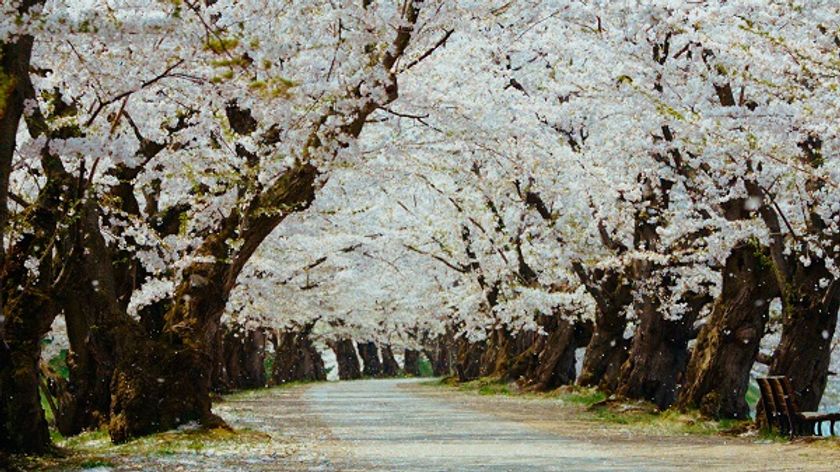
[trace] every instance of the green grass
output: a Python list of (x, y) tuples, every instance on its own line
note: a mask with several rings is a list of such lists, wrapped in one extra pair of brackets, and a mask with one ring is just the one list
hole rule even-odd
[(420, 377), (431, 377), (434, 375), (431, 363), (425, 356), (421, 356), (418, 362), (418, 368)]
[(241, 400), (263, 395), (267, 392), (274, 390), (278, 390), (291, 388), (299, 386), (308, 385), (316, 383), (320, 383), (320, 381), (293, 381), (269, 387), (264, 387), (237, 391), (222, 395), (222, 401), (231, 400)]

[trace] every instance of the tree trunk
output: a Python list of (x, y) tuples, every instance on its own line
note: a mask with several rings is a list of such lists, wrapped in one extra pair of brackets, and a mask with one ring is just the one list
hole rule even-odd
[(399, 375), (400, 371), (400, 367), (395, 358), (390, 345), (384, 345), (381, 350), (382, 360), (382, 373), (384, 377), (395, 377)]
[(528, 368), (522, 375), (521, 381), (529, 390), (544, 391), (552, 390), (560, 386), (574, 383), (576, 376), (576, 362), (575, 353), (577, 348), (588, 343), (591, 332), (591, 328), (587, 323), (571, 321), (554, 314), (543, 322), (544, 329), (550, 334), (541, 342), (535, 343), (535, 347), (540, 349), (536, 355), (532, 354), (533, 361), (529, 363)]
[(772, 269), (761, 249), (752, 244), (742, 243), (728, 256), (723, 272), (723, 285), (721, 294), (714, 307), (708, 321), (701, 329), (686, 372), (685, 381), (679, 393), (679, 408), (699, 408), (704, 415), (715, 418), (749, 418), (750, 410), (745, 398), (749, 383), (751, 370), (756, 358), (764, 332), (771, 300), (778, 295), (778, 290), (770, 273)]
[(459, 382), (465, 382), (479, 378), (481, 374), (481, 362), (486, 349), (486, 341), (471, 342), (465, 338), (461, 337), (458, 342), (458, 353), (455, 367)]
[(632, 300), (632, 286), (626, 280), (621, 269), (593, 270), (591, 275), (581, 265), (575, 265), (576, 272), (580, 275), (588, 292), (592, 295), (596, 302), (595, 322), (593, 326), (592, 335), (585, 352), (580, 375), (577, 381), (579, 385), (598, 388), (606, 392), (613, 392), (617, 386), (621, 368), (628, 356), (630, 340), (625, 338), (625, 333), (628, 322), (624, 312)]
[(367, 342), (365, 343), (357, 343), (358, 352), (363, 362), (363, 375), (366, 377), (378, 377), (382, 376), (382, 365), (379, 357), (378, 350), (375, 343), (371, 342)]
[(455, 344), (452, 340), (451, 335), (447, 334), (438, 338), (433, 342), (431, 347), (423, 350), (430, 362), (434, 376), (439, 377), (444, 377), (452, 375), (452, 346)]
[(28, 300), (32, 305), (22, 306), (11, 300), (7, 299), (4, 328), (3, 362), (0, 366), (0, 411), (4, 421), (0, 427), (1, 449), (14, 452), (42, 453), (48, 450), (51, 444), (48, 427), (40, 401), (39, 386), (39, 367), (41, 352), (40, 341), (49, 329), (49, 325), (44, 326), (40, 323), (44, 320), (42, 309), (48, 309), (34, 299)]
[(111, 253), (103, 237), (99, 223), (100, 214), (96, 201), (88, 200), (84, 205), (77, 222), (78, 238), (72, 242), (76, 255), (70, 267), (73, 276), (61, 293), (61, 302), (64, 312), (70, 349), (67, 360), (70, 375), (66, 394), (59, 397), (59, 409), (56, 419), (57, 428), (63, 436), (72, 436), (87, 430), (96, 430), (109, 421), (111, 402), (110, 386), (116, 362), (116, 345), (122, 341), (113, 335), (112, 330), (119, 323), (129, 323), (127, 315), (118, 303), (118, 290)]
[(221, 329), (217, 332), (214, 340), (213, 359), (213, 368), (211, 376), (211, 387), (213, 392), (220, 393), (227, 393), (233, 389), (231, 380), (228, 374), (228, 352), (230, 349), (226, 342), (227, 327)]
[(404, 372), (409, 375), (416, 377), (420, 377), (421, 375), (419, 363), (420, 363), (420, 354), (418, 351), (410, 349), (405, 349), (404, 354)]
[[(27, 250), (8, 256), (5, 251), (8, 221), (8, 192), (19, 124), (24, 110), (25, 86), (29, 79), (29, 68), (34, 38), (25, 34), (17, 38), (15, 43), (0, 43), (0, 317), (4, 318), (3, 327), (0, 331), (0, 434), (0, 450), (22, 452), (45, 452), (51, 444), (46, 421), (40, 402), (38, 377), (40, 357), (40, 342), (56, 314), (51, 302), (50, 284), (53, 274), (48, 270), (41, 272), (40, 281), (31, 282), (20, 271), (27, 256), (38, 258), (43, 250)], [(35, 247), (48, 247), (55, 229), (52, 211), (58, 211), (63, 205), (54, 200), (50, 206), (34, 208), (35, 220), (41, 219), (43, 214), (52, 225), (32, 225), (38, 236), (25, 238), (39, 240)], [(34, 5), (44, 2), (28, 0), (18, 5), (18, 13), (25, 14)], [(43, 260), (52, 258), (51, 253), (43, 255), (40, 270), (50, 269)], [(47, 194), (61, 193), (62, 188), (46, 190)], [(46, 187), (56, 184), (48, 180)], [(39, 196), (39, 203), (50, 203), (43, 201)]]
[[(783, 322), (781, 339), (774, 353), (770, 371), (770, 375), (782, 375), (789, 378), (797, 395), (799, 406), (805, 411), (817, 411), (828, 380), (832, 343), (837, 324), (838, 309), (840, 309), (840, 289), (837, 282), (826, 269), (824, 261), (813, 259), (809, 267), (797, 266), (791, 282), (783, 293)], [(827, 288), (819, 289), (821, 280), (831, 280)]]
[(688, 361), (688, 353), (687, 346), (694, 333), (693, 324), (705, 303), (705, 297), (697, 297), (687, 302), (688, 308), (678, 320), (666, 319), (660, 311), (660, 301), (652, 294), (644, 294), (637, 310), (640, 320), (632, 341), (628, 358), (621, 370), (617, 394), (630, 398), (646, 400), (654, 403), (661, 409), (667, 409), (676, 399), (676, 389)]
[(309, 338), (309, 329), (302, 331), (286, 331), (281, 334), (279, 344), (275, 351), (275, 358), (272, 375), (272, 380), (275, 385), (296, 381), (326, 381), (326, 373), (323, 361)]
[(352, 380), (361, 378), (361, 369), (355, 347), (351, 339), (344, 339), (331, 343), (331, 348), (335, 351), (337, 362), (339, 379), (344, 380)]
[(240, 388), (251, 389), (265, 387), (267, 382), (265, 368), (265, 357), (266, 337), (264, 332), (259, 329), (254, 330), (248, 330), (243, 340), (242, 365), (242, 379), (240, 384)]

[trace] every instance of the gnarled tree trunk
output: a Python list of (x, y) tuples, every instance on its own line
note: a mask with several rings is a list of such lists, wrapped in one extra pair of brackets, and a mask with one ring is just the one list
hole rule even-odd
[(275, 357), (272, 375), (272, 381), (275, 385), (295, 381), (326, 381), (326, 372), (323, 360), (309, 337), (310, 329), (305, 329), (301, 331), (285, 331), (280, 336), (279, 345), (275, 347)]
[(457, 343), (457, 358), (455, 364), (456, 373), (460, 382), (465, 382), (479, 378), (481, 374), (482, 359), (486, 350), (486, 340), (471, 342), (462, 336)]
[(399, 375), (400, 371), (400, 367), (395, 358), (390, 345), (384, 345), (381, 350), (382, 362), (382, 373), (384, 377), (395, 377)]
[(767, 256), (755, 245), (744, 242), (733, 249), (726, 262), (723, 272), (723, 284), (722, 291), (707, 322), (701, 329), (686, 372), (685, 381), (679, 393), (679, 407), (684, 408), (699, 408), (702, 414), (715, 418), (749, 418), (750, 410), (745, 398), (749, 383), (751, 370), (757, 356), (764, 332), (771, 300), (777, 296), (778, 290), (770, 272), (772, 268), (767, 261)]
[[(51, 237), (55, 231), (56, 214), (63, 206), (56, 196), (65, 190), (49, 179), (31, 213), (34, 235), (24, 236), (24, 240), (16, 243), (10, 255), (5, 253), (5, 240), (8, 223), (8, 194), (12, 163), (17, 145), (17, 134), (24, 107), (31, 55), (34, 39), (26, 34), (6, 43), (0, 43), (0, 314), (4, 319), (0, 337), (0, 443), (0, 450), (23, 452), (43, 452), (51, 446), (46, 420), (40, 403), (39, 382), (40, 342), (55, 317), (56, 312), (52, 302), (51, 284), (53, 280), (51, 257)], [(26, 273), (24, 262), (29, 256), (40, 260), (40, 276), (33, 281)], [(17, 6), (19, 14), (25, 14), (33, 6), (44, 1), (25, 0)]]
[(615, 391), (621, 368), (627, 358), (631, 339), (624, 338), (628, 322), (625, 316), (625, 310), (632, 300), (632, 286), (625, 278), (622, 270), (616, 268), (595, 270), (591, 273), (576, 263), (575, 269), (582, 279), (587, 290), (596, 301), (596, 314), (591, 337), (586, 350), (577, 383), (582, 386), (597, 387), (607, 392)]
[(694, 297), (686, 302), (688, 307), (679, 319), (667, 319), (660, 311), (660, 301), (650, 294), (644, 294), (640, 305), (637, 310), (640, 320), (632, 341), (629, 356), (622, 368), (616, 393), (626, 397), (651, 401), (662, 409), (668, 408), (676, 399), (676, 390), (688, 360), (688, 343), (693, 337), (695, 332), (693, 326), (698, 314), (707, 301), (706, 297)]
[[(789, 378), (797, 395), (799, 406), (805, 411), (817, 411), (828, 380), (832, 340), (836, 330), (838, 311), (840, 307), (840, 289), (826, 268), (823, 260), (814, 260), (809, 267), (800, 266), (795, 269), (790, 283), (783, 292), (783, 321), (781, 339), (774, 353), (770, 369), (770, 375), (782, 375)], [(822, 280), (832, 280), (826, 289), (819, 289)]]
[(382, 366), (376, 344), (372, 342), (366, 342), (364, 343), (357, 343), (358, 352), (363, 362), (363, 375), (367, 377), (380, 377), (382, 374)]
[(577, 348), (587, 344), (591, 335), (591, 327), (588, 323), (572, 321), (555, 316), (547, 325), (550, 329), (549, 333), (535, 364), (531, 364), (533, 369), (525, 374), (525, 384), (528, 389), (539, 391), (548, 391), (563, 385), (568, 385), (574, 383), (576, 376), (576, 363), (575, 352)]
[(38, 297), (26, 297), (18, 300), (7, 299), (5, 304), (4, 345), (0, 350), (4, 361), (0, 367), (0, 413), (4, 422), (0, 427), (0, 439), (3, 439), (1, 448), (8, 451), (39, 453), (45, 452), (50, 446), (51, 442), (44, 412), (41, 406), (39, 390), (39, 366), (41, 354), (40, 340), (47, 332), (51, 323), (44, 314), (54, 309), (48, 306), (52, 301)]
[(353, 342), (349, 339), (343, 339), (330, 344), (336, 355), (339, 379), (344, 380), (352, 380), (361, 378), (361, 370), (356, 350)]

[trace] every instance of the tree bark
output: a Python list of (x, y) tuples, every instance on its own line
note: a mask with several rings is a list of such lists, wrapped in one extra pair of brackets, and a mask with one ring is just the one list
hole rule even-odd
[(357, 341), (357, 346), (359, 354), (363, 362), (363, 376), (368, 377), (380, 377), (383, 373), (382, 366), (376, 344), (372, 342), (358, 343)]
[(532, 370), (526, 373), (524, 381), (526, 388), (537, 391), (549, 391), (563, 385), (573, 384), (576, 377), (576, 362), (575, 353), (577, 348), (588, 343), (592, 328), (586, 323), (567, 320), (555, 315), (549, 324), (550, 329), (549, 334), (538, 356), (536, 364), (532, 364)]
[(338, 341), (331, 343), (331, 348), (335, 351), (337, 362), (339, 379), (344, 380), (352, 380), (361, 378), (361, 370), (358, 358), (354, 344), (351, 339), (343, 339)]
[[(782, 375), (789, 378), (797, 395), (799, 406), (805, 411), (817, 411), (828, 380), (832, 343), (837, 324), (838, 310), (840, 306), (840, 289), (822, 260), (813, 260), (808, 267), (800, 265), (796, 268), (787, 287), (783, 291), (783, 321), (781, 339), (774, 353), (770, 371), (770, 375)], [(819, 289), (822, 280), (830, 280), (827, 288)]]
[(404, 354), (404, 372), (408, 375), (416, 377), (421, 377), (420, 366), (420, 353), (416, 350), (409, 349), (405, 349)]
[(682, 408), (699, 408), (704, 415), (715, 418), (749, 418), (750, 410), (745, 398), (749, 383), (751, 370), (756, 358), (764, 332), (770, 303), (779, 293), (770, 273), (772, 268), (764, 251), (754, 244), (743, 242), (731, 251), (723, 271), (723, 285), (721, 294), (716, 302), (708, 321), (701, 329), (691, 356), (683, 385), (679, 393), (678, 405)]
[(456, 348), (455, 343), (452, 339), (452, 334), (448, 334), (439, 337), (432, 342), (431, 346), (424, 349), (424, 353), (430, 362), (434, 376), (439, 377), (444, 377), (452, 375), (452, 350)]
[(590, 276), (581, 266), (576, 265), (576, 272), (583, 275), (582, 279), (588, 292), (592, 295), (596, 302), (596, 311), (592, 335), (585, 352), (580, 375), (577, 381), (579, 385), (598, 388), (606, 392), (613, 392), (617, 386), (621, 367), (627, 359), (631, 340), (625, 338), (625, 333), (628, 322), (624, 312), (632, 301), (632, 287), (620, 269), (594, 270)]
[(700, 311), (707, 301), (705, 297), (694, 297), (686, 302), (688, 307), (679, 319), (666, 319), (660, 311), (660, 301), (653, 295), (648, 293), (643, 295), (637, 311), (639, 318), (639, 323), (633, 338), (628, 358), (621, 370), (618, 387), (616, 393), (625, 397), (650, 401), (654, 403), (661, 409), (667, 409), (675, 400), (677, 387), (686, 367), (688, 359), (688, 343), (694, 334), (693, 325)]
[(381, 350), (382, 362), (382, 375), (385, 377), (397, 377), (400, 373), (400, 367), (395, 358), (390, 345), (384, 345)]
[(486, 341), (471, 342), (463, 337), (458, 340), (457, 345), (458, 346), (456, 363), (455, 365), (456, 373), (460, 382), (465, 382), (479, 378), (481, 374), (482, 359), (486, 350)]
[(302, 331), (286, 331), (281, 334), (279, 344), (276, 348), (274, 365), (272, 375), (272, 380), (275, 385), (296, 381), (326, 381), (326, 371), (322, 358), (315, 348), (309, 336), (309, 328)]
[[(30, 251), (7, 255), (4, 242), (8, 223), (8, 199), (11, 170), (17, 143), (16, 139), (23, 111), (34, 37), (24, 35), (9, 43), (0, 43), (0, 276), (0, 314), (4, 319), (0, 337), (0, 415), (0, 450), (37, 453), (47, 451), (51, 443), (39, 396), (38, 365), (40, 358), (40, 340), (47, 331), (55, 315), (55, 310), (50, 301), (51, 295), (42, 282), (30, 287), (27, 278), (20, 272), (25, 257), (35, 257), (47, 252), (45, 259), (52, 258), (48, 251)], [(55, 226), (33, 228), (40, 233), (39, 244), (47, 244)], [(22, 14), (43, 1), (24, 0), (18, 7), (18, 12)], [(46, 280), (53, 274), (48, 271), (40, 278)], [(53, 210), (62, 206), (56, 201)], [(41, 269), (50, 269), (42, 262)], [(38, 211), (50, 209), (42, 207)]]
[(0, 410), (4, 421), (0, 428), (0, 439), (3, 439), (1, 448), (7, 451), (17, 452), (42, 453), (48, 450), (51, 444), (48, 427), (40, 401), (39, 386), (39, 366), (41, 354), (40, 340), (48, 332), (51, 321), (44, 313), (54, 310), (49, 301), (34, 296), (21, 299), (8, 299), (5, 308), (4, 341), (3, 352), (4, 361), (0, 368)]

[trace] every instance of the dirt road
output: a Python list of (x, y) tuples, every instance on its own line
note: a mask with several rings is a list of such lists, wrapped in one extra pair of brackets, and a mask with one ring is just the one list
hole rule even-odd
[(579, 418), (570, 407), (554, 400), (468, 394), (445, 388), (425, 386), (415, 380), (393, 379), (324, 383), (248, 392), (230, 397), (214, 409), (234, 427), (257, 431), (266, 438), (265, 443), (223, 448), (197, 448), (196, 453), (182, 452), (166, 455), (120, 456), (109, 466), (97, 470), (200, 470), (205, 472), (226, 470), (297, 471), (584, 471), (735, 470), (744, 471), (785, 470), (835, 471), (840, 459), (838, 446), (762, 442), (748, 438), (660, 435)]
[[(287, 396), (270, 401), (273, 411), (262, 415), (252, 410), (248, 424), (236, 419), (239, 424), (282, 434), (297, 447), (291, 463), (300, 470), (383, 471), (545, 471), (756, 470), (835, 470), (840, 457), (840, 450), (799, 444), (765, 444), (752, 439), (695, 436), (683, 437), (642, 435), (614, 426), (608, 427), (568, 417), (569, 409), (550, 400), (479, 396), (420, 385), (414, 380), (397, 379), (314, 384), (300, 390), (274, 393)], [(267, 415), (279, 415), (276, 420), (264, 421)]]

